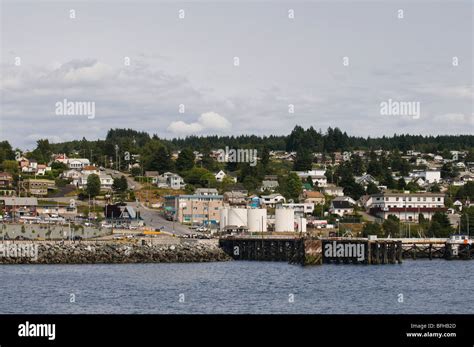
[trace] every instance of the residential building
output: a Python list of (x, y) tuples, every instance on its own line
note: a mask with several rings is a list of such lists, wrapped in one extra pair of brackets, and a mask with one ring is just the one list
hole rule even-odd
[(315, 191), (306, 191), (302, 193), (301, 200), (302, 200), (306, 203), (312, 203), (316, 205), (323, 204), (325, 203), (325, 196), (321, 192)]
[(67, 166), (71, 169), (82, 169), (85, 167), (90, 165), (90, 163), (89, 159), (83, 158), (70, 158), (72, 159), (67, 159)]
[(215, 224), (219, 223), (220, 215), (220, 210), (223, 206), (223, 195), (198, 195), (188, 195), (166, 196), (165, 199), (164, 207), (166, 214), (170, 215), (173, 219), (181, 223), (198, 224)]
[(306, 203), (284, 203), (280, 205), (284, 208), (289, 208), (293, 209), (296, 215), (302, 216), (313, 213), (315, 205), (314, 203), (308, 203), (304, 202)]
[(344, 195), (343, 188), (335, 185), (333, 184), (328, 184), (328, 185), (322, 188), (322, 192), (326, 195), (335, 196), (342, 196)]
[(145, 177), (150, 180), (152, 184), (157, 184), (158, 179), (159, 175), (159, 172), (157, 171), (145, 171)]
[(268, 207), (272, 207), (272, 208), (276, 207), (277, 204), (286, 203), (286, 200), (284, 196), (280, 194), (275, 193), (275, 194), (266, 195), (262, 195), (260, 199), (260, 204), (262, 204)]
[(37, 198), (33, 197), (6, 197), (4, 198), (0, 198), (2, 211), (7, 213), (8, 215), (13, 217), (30, 216), (37, 216), (37, 211), (36, 211), (38, 204)]
[(230, 192), (225, 192), (223, 195), (224, 204), (227, 204), (231, 206), (245, 206), (247, 203), (247, 195), (240, 191), (228, 191)]
[(6, 172), (0, 172), (0, 189), (10, 189), (13, 185), (13, 178), (11, 174)]
[(271, 192), (275, 192), (279, 185), (278, 181), (274, 180), (263, 180), (262, 183), (262, 185), (260, 189), (261, 192), (267, 191)]
[(334, 199), (331, 203), (329, 211), (332, 214), (338, 215), (338, 216), (342, 217), (346, 215), (349, 215), (354, 213), (354, 206), (350, 201), (346, 200), (338, 200)]
[(324, 169), (314, 169), (316, 170), (301, 171), (297, 171), (295, 172), (302, 181), (304, 182), (310, 177), (313, 183), (313, 185), (317, 185), (319, 187), (326, 187), (327, 185), (327, 179), (325, 175), (326, 170)]
[(442, 193), (411, 193), (407, 192), (403, 193), (386, 192), (372, 195), (372, 202), (369, 208), (370, 213), (377, 217), (385, 219), (390, 215), (396, 215), (400, 220), (413, 221), (418, 221), (420, 213), (427, 219), (430, 219), (435, 212), (445, 212), (446, 210), (444, 203), (445, 195)]
[(42, 179), (27, 179), (22, 182), (22, 186), (25, 191), (29, 194), (35, 196), (47, 196), (49, 191), (54, 189), (56, 188), (54, 180)]
[(218, 190), (215, 188), (197, 188), (195, 191), (195, 195), (215, 195), (213, 196), (219, 195)]
[(169, 172), (165, 172), (165, 173), (159, 176), (157, 182), (157, 186), (160, 188), (170, 188), (176, 190), (183, 189), (185, 188), (185, 184), (183, 178), (177, 174)]
[(371, 175), (369, 174), (365, 174), (361, 176), (355, 176), (354, 178), (356, 183), (362, 185), (363, 187), (367, 187), (370, 183), (377, 185), (380, 183)]

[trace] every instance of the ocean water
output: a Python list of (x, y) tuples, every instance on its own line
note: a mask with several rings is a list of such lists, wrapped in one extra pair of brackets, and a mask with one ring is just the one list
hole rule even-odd
[(441, 260), (406, 260), (403, 264), (374, 266), (354, 265), (328, 265), (305, 267), (279, 262), (260, 262), (242, 261), (182, 264), (38, 265), (0, 265), (0, 313), (66, 313), (112, 313), (143, 314), (250, 313), (324, 314), (369, 313), (379, 314), (402, 313), (474, 313), (474, 306), (469, 303), (474, 289), (474, 261), (449, 261)]

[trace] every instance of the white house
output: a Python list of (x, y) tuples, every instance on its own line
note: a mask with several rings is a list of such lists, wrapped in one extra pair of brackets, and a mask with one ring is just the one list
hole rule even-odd
[(176, 190), (183, 189), (185, 188), (185, 184), (183, 178), (177, 174), (170, 172), (166, 172), (164, 173), (158, 177), (157, 182), (157, 186), (160, 188), (170, 188)]
[(89, 166), (90, 164), (89, 159), (81, 158), (74, 158), (70, 159), (67, 159), (67, 164), (70, 169), (82, 169), (86, 166)]
[(280, 205), (284, 208), (290, 208), (294, 210), (296, 214), (304, 215), (313, 213), (315, 205), (314, 203), (285, 203)]
[(445, 212), (444, 201), (445, 195), (442, 193), (408, 193), (410, 192), (400, 193), (386, 192), (372, 195), (372, 203), (369, 207), (370, 209), (370, 213), (378, 217), (385, 219), (390, 215), (396, 215), (400, 220), (417, 221), (420, 214), (422, 214), (426, 219), (430, 219), (435, 212)]
[(329, 184), (322, 188), (323, 195), (324, 194), (332, 196), (344, 196), (343, 188), (335, 185), (333, 184)]
[(226, 173), (222, 170), (219, 171), (219, 172), (215, 174), (215, 177), (216, 181), (221, 182), (222, 182), (225, 177), (226, 177)]
[(317, 185), (319, 187), (323, 187), (327, 186), (327, 179), (325, 175), (326, 170), (324, 169), (315, 169), (317, 170), (299, 171), (295, 171), (295, 172), (302, 181), (306, 181), (309, 176), (312, 179), (313, 185)]
[(278, 204), (283, 203), (287, 202), (286, 201), (285, 197), (280, 194), (275, 193), (275, 194), (266, 195), (262, 195), (260, 199), (260, 203), (263, 204), (264, 204), (269, 207), (274, 207)]

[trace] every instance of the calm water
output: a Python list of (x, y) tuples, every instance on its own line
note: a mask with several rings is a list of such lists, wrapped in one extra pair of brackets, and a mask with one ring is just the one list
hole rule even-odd
[[(237, 262), (182, 264), (73, 265), (0, 265), (0, 313), (324, 313), (474, 313), (474, 305), (468, 304), (474, 290), (474, 261), (417, 260), (407, 261), (400, 265), (365, 266), (349, 265), (325, 265), (317, 267), (304, 267), (283, 263), (261, 262)], [(70, 303), (71, 293), (75, 294), (76, 303)], [(404, 303), (398, 302), (400, 292), (404, 297)], [(179, 301), (180, 294), (184, 294), (184, 303)], [(292, 293), (295, 302), (288, 302)]]

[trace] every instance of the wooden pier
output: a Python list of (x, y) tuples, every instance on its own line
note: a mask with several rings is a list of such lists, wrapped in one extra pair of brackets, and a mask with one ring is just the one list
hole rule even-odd
[(368, 265), (399, 264), (405, 259), (431, 259), (435, 258), (450, 259), (472, 259), (474, 255), (473, 245), (463, 244), (453, 246), (444, 239), (376, 239), (372, 240), (365, 238), (330, 238), (316, 239), (304, 237), (274, 236), (257, 237), (247, 236), (232, 236), (219, 239), (219, 246), (235, 260), (273, 261), (284, 261), (289, 263), (307, 265), (332, 264), (364, 264)]

